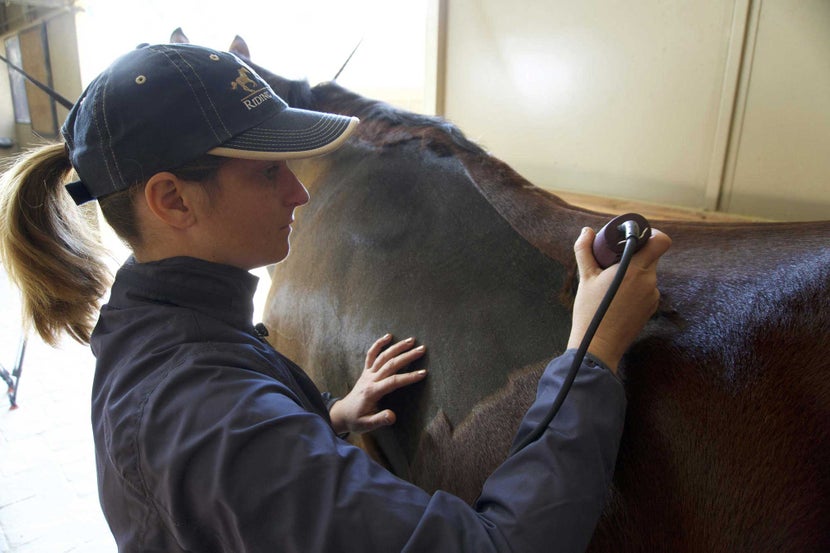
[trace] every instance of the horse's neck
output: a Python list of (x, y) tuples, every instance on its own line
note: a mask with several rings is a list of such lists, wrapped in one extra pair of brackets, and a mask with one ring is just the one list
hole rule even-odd
[(583, 226), (600, 226), (609, 216), (590, 212), (569, 204), (557, 196), (533, 185), (503, 162), (490, 156), (461, 155), (461, 159), (473, 181), (487, 200), (510, 225), (526, 240), (548, 256), (568, 266), (573, 264), (572, 245)]
[[(425, 146), (444, 155), (452, 155), (461, 161), (476, 187), (497, 212), (526, 240), (547, 256), (569, 266), (573, 264), (572, 245), (583, 225), (596, 226), (606, 220), (607, 216), (594, 214), (571, 205), (554, 195), (534, 186), (503, 162), (491, 156), (469, 141), (451, 125), (438, 119), (402, 111), (382, 102), (366, 98), (331, 82), (317, 85), (312, 89), (312, 109), (365, 117), (358, 131), (360, 137), (379, 147), (389, 146), (411, 140), (419, 140)], [(392, 119), (399, 124), (389, 124)]]
[(281, 98), (292, 107), (303, 109), (312, 109), (312, 89), (307, 80), (293, 80), (282, 77), (258, 65), (247, 58), (243, 58), (254, 70), (260, 77), (264, 79), (277, 94)]
[(360, 117), (362, 115), (373, 106), (380, 104), (378, 101), (366, 98), (347, 89), (332, 81), (318, 84), (311, 89), (311, 93), (312, 109), (328, 112)]

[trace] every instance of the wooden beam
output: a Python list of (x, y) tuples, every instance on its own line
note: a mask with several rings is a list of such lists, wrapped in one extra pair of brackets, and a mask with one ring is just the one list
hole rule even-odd
[(651, 220), (674, 220), (720, 222), (744, 222), (761, 221), (762, 219), (742, 216), (725, 213), (670, 206), (617, 198), (602, 197), (566, 191), (551, 190), (552, 193), (571, 204), (590, 210), (617, 215), (630, 212), (636, 212)]

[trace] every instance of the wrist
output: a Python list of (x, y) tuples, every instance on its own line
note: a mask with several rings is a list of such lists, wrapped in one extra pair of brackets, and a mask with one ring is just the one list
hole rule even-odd
[[(617, 374), (617, 369), (623, 353), (616, 347), (614, 347), (599, 337), (595, 335), (588, 347), (586, 353), (592, 356), (610, 369), (613, 374)], [(572, 333), (567, 345), (567, 349), (572, 349), (576, 350), (581, 346), (582, 336), (578, 335), (576, 336)]]
[(342, 412), (342, 403), (339, 399), (335, 399), (328, 405), (329, 409), (329, 415), (332, 427), (337, 435), (341, 435), (349, 432), (345, 417)]

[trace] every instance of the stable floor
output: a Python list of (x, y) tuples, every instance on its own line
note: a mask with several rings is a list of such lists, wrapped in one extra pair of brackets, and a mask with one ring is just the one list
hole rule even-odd
[[(100, 553), (117, 551), (98, 504), (89, 408), (94, 359), (88, 348), (70, 341), (63, 342), (58, 349), (52, 348), (30, 335), (23, 361), (17, 396), (18, 408), (10, 409), (4, 385), (0, 397), (0, 553)], [(20, 334), (20, 318), (16, 293), (2, 276), (0, 291), (0, 362), (10, 373), (14, 365)]]

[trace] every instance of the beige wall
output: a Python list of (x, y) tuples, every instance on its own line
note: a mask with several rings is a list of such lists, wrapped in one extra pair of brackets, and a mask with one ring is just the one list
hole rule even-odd
[[(4, 64), (0, 63), (0, 94), (0, 137), (9, 137), (13, 138), (15, 135), (15, 128), (10, 84), (8, 71)], [(0, 40), (0, 51), (7, 58), (4, 42)], [(0, 149), (0, 157), (9, 150)]]
[[(830, 217), (827, 156), (828, 130), (827, 79), (829, 66), (827, 0), (714, 0), (690, 2), (685, 0), (641, 0), (634, 2), (543, 0), (451, 0), (446, 23), (446, 80), (443, 114), (538, 186), (703, 209), (716, 209), (780, 219)], [(777, 150), (774, 142), (760, 138), (783, 125), (794, 140), (807, 144)], [(757, 35), (757, 47), (742, 64), (745, 43)], [(747, 98), (744, 121), (736, 117), (741, 98)]]
[(747, 79), (744, 101), (736, 110), (742, 117), (725, 181), (722, 201), (723, 209), (737, 213), (784, 219), (830, 219), (830, 0), (767, 0), (752, 15), (752, 67)]
[[(76, 33), (75, 17), (74, 13), (66, 13), (61, 16), (50, 20), (47, 24), (47, 32), (54, 86), (57, 92), (73, 103), (80, 96), (82, 89)], [(62, 125), (68, 114), (68, 109), (57, 104), (56, 108), (59, 125)]]

